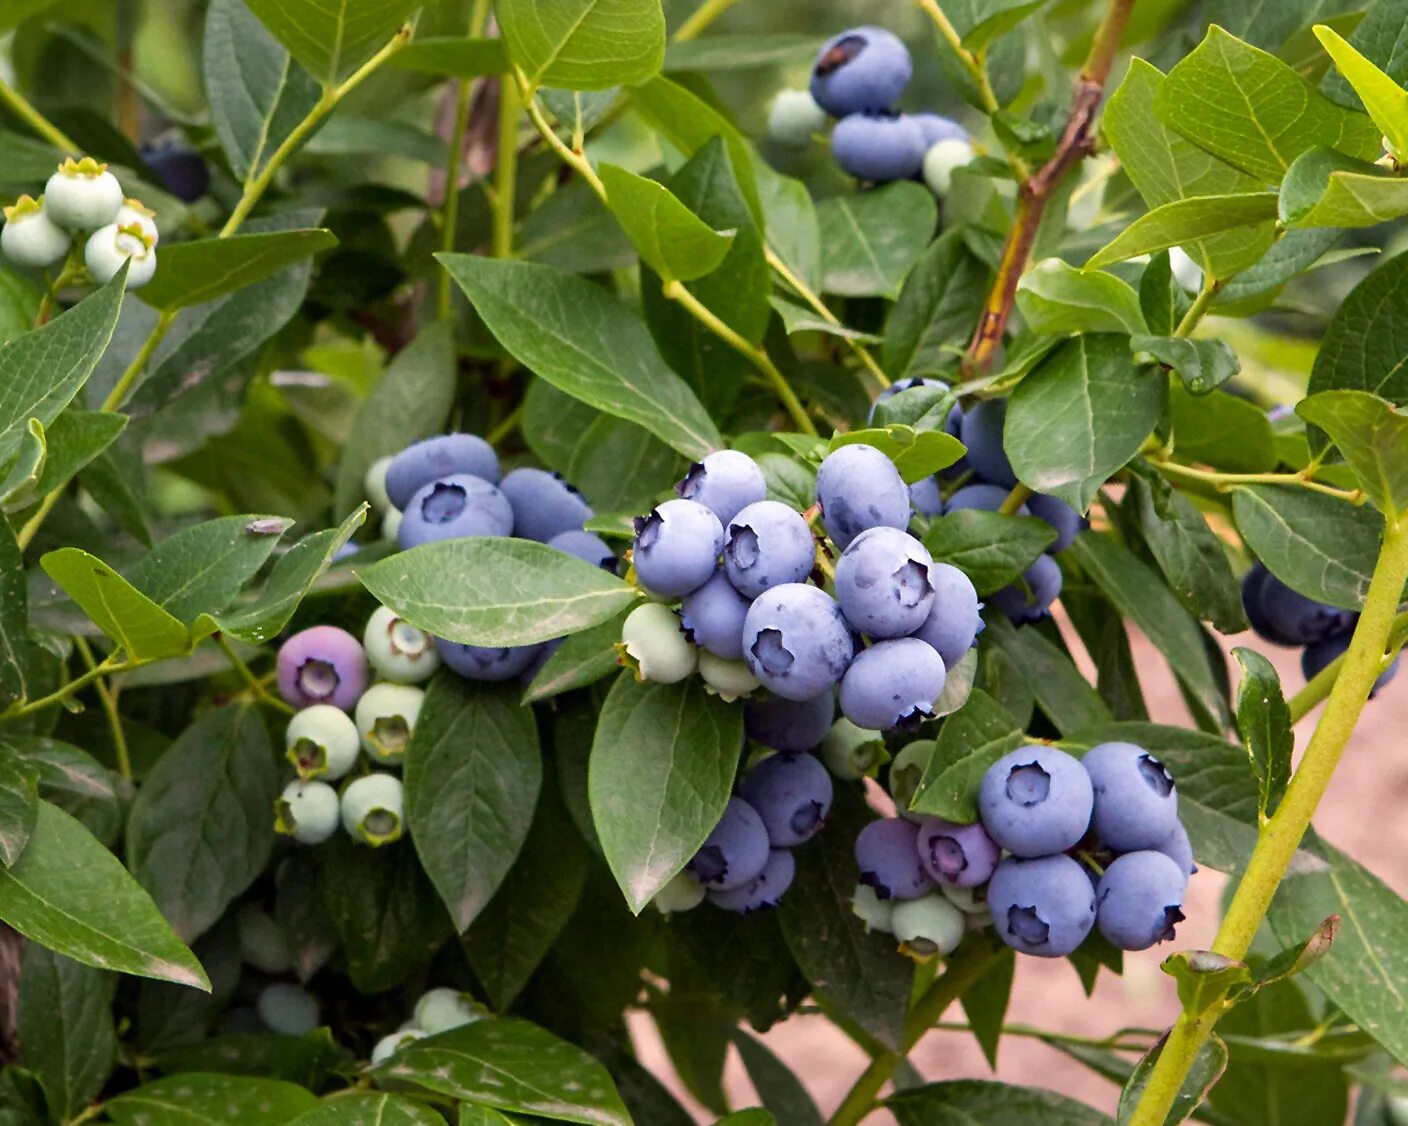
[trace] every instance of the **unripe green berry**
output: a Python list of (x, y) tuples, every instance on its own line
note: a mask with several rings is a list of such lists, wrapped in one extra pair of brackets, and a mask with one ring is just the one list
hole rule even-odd
[(159, 231), (156, 221), (156, 213), (136, 198), (126, 198), (119, 209), (115, 221), (119, 227), (136, 226), (153, 247), (159, 242)]
[(265, 973), (279, 975), (287, 972), (294, 966), (294, 954), (287, 935), (278, 922), (256, 904), (246, 902), (238, 911), (236, 921), (242, 958), (244, 962)]
[(345, 830), (357, 841), (378, 847), (399, 839), (404, 834), (404, 800), (402, 783), (395, 776), (384, 773), (374, 773), (356, 779), (347, 786), (342, 795), (341, 804), (342, 819)]
[(760, 686), (760, 682), (752, 673), (744, 661), (731, 661), (720, 657), (707, 650), (700, 648), (697, 653), (699, 674), (712, 691), (726, 702), (731, 702), (747, 695)]
[(374, 510), (384, 513), (390, 510), (392, 506), (386, 488), (387, 469), (393, 460), (393, 454), (376, 459), (368, 468), (364, 477), (364, 493)]
[(303, 779), (321, 778), (335, 780), (342, 778), (355, 764), (360, 748), (360, 740), (356, 724), (341, 709), (329, 704), (317, 704), (304, 709), (294, 715), (286, 729), (286, 756)]
[(468, 994), (450, 988), (438, 987), (428, 991), (417, 1000), (413, 1010), (412, 1023), (416, 1027), (431, 1035), (478, 1021), (490, 1015), (487, 1009)]
[(926, 152), (922, 167), (923, 179), (933, 193), (940, 198), (945, 197), (951, 189), (953, 175), (956, 170), (971, 163), (975, 155), (973, 147), (969, 142), (958, 139), (946, 139), (935, 142)]
[(399, 531), (403, 516), (401, 511), (393, 507), (388, 507), (385, 512), (382, 519), (380, 530), (380, 535), (383, 540), (395, 544), (399, 542)]
[(91, 277), (100, 284), (110, 281), (120, 270), (124, 262), (129, 262), (126, 284), (127, 290), (137, 289), (149, 282), (154, 275), (157, 264), (155, 247), (137, 225), (121, 226), (114, 223), (97, 229), (89, 237), (84, 248), (84, 260)]
[(664, 915), (692, 910), (705, 900), (706, 893), (705, 888), (689, 870), (682, 870), (659, 890), (650, 902)]
[(913, 821), (922, 820), (924, 815), (911, 812), (911, 804), (922, 779), (935, 746), (933, 740), (919, 740), (908, 745), (896, 755), (890, 765), (889, 782), (890, 793), (895, 802), (899, 815)]
[(883, 933), (893, 933), (893, 914), (896, 900), (881, 900), (871, 886), (858, 883), (852, 897), (852, 911), (865, 925), (868, 931), (877, 931)]
[(387, 680), (403, 684), (417, 683), (428, 679), (440, 666), (440, 655), (430, 635), (406, 622), (386, 607), (378, 607), (369, 618), (363, 637), (364, 647), (368, 660), (379, 674)]
[(336, 791), (324, 782), (312, 780), (290, 782), (274, 805), (276, 831), (305, 844), (318, 844), (329, 838), (336, 829), (339, 816), (339, 800)]
[(967, 915), (980, 919), (989, 915), (986, 884), (967, 887), (953, 886), (940, 881), (939, 890), (951, 903)]
[(261, 1020), (270, 1030), (281, 1035), (296, 1036), (305, 1035), (318, 1027), (320, 1018), (318, 1001), (313, 995), (298, 986), (286, 983), (273, 983), (263, 989), (256, 1002), (256, 1009)]
[(95, 230), (114, 223), (123, 202), (123, 193), (117, 178), (102, 164), (88, 156), (80, 160), (66, 159), (48, 180), (44, 193), (48, 217), (59, 226), (79, 230)]
[(836, 721), (818, 748), (818, 754), (825, 766), (838, 779), (852, 781), (874, 776), (879, 766), (889, 759), (883, 741), (875, 731), (861, 728), (843, 717)]
[(424, 699), (424, 690), (411, 686), (384, 682), (371, 686), (358, 700), (355, 710), (356, 725), (363, 749), (376, 761), (385, 765), (395, 765), (402, 762)]
[(966, 932), (968, 922), (963, 912), (940, 894), (934, 893), (919, 898), (895, 903), (891, 917), (892, 932), (900, 940), (902, 952), (917, 960), (927, 960), (939, 955), (948, 955), (956, 949)]
[(779, 144), (801, 148), (810, 144), (813, 134), (824, 130), (827, 120), (827, 113), (817, 103), (809, 91), (802, 89), (784, 89), (775, 96), (770, 106), (767, 127), (769, 137)]
[(634, 670), (638, 680), (669, 684), (682, 680), (696, 670), (697, 650), (684, 634), (678, 617), (668, 606), (657, 602), (647, 602), (633, 610), (623, 622), (621, 642), (616, 646), (623, 663)]
[(44, 269), (61, 262), (69, 251), (70, 241), (69, 234), (52, 222), (43, 207), (43, 201), (23, 194), (15, 204), (4, 208), (5, 225), (0, 231), (0, 250), (13, 266), (30, 269)]
[(402, 1028), (381, 1038), (373, 1047), (370, 1057), (371, 1064), (376, 1065), (384, 1062), (406, 1045), (425, 1037), (427, 1033), (419, 1028)]

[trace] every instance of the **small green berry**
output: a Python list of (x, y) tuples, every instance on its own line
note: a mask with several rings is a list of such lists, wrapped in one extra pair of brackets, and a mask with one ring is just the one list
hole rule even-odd
[(302, 779), (324, 778), (331, 781), (342, 778), (355, 764), (360, 747), (360, 739), (356, 725), (347, 714), (331, 704), (317, 704), (299, 711), (289, 722), (286, 732), (286, 755)]
[(835, 722), (818, 748), (817, 754), (834, 776), (844, 781), (855, 781), (865, 777), (873, 777), (878, 769), (889, 757), (882, 740), (876, 732), (862, 728), (843, 717)]
[(274, 804), (276, 831), (305, 844), (317, 844), (329, 838), (336, 829), (339, 812), (339, 800), (336, 791), (323, 781), (291, 781)]
[(667, 915), (692, 910), (704, 901), (706, 894), (705, 888), (693, 874), (687, 869), (681, 871), (661, 888), (650, 901), (662, 914)]
[(698, 670), (701, 677), (713, 692), (726, 702), (731, 702), (747, 695), (759, 687), (760, 683), (743, 660), (729, 661), (701, 648), (698, 652)]
[(342, 821), (345, 829), (356, 841), (378, 847), (398, 840), (404, 834), (404, 799), (402, 783), (395, 776), (385, 773), (374, 773), (356, 779), (347, 786), (342, 795), (341, 803)]
[(975, 155), (973, 147), (968, 141), (957, 139), (946, 139), (935, 142), (925, 153), (922, 168), (924, 181), (935, 195), (941, 198), (946, 197), (952, 186), (953, 175), (956, 170), (971, 163)]
[(664, 603), (647, 602), (633, 610), (623, 622), (621, 640), (617, 647), (623, 663), (634, 670), (638, 680), (669, 684), (681, 681), (695, 670), (698, 651), (683, 633), (678, 616)]
[(367, 658), (378, 673), (387, 680), (403, 684), (419, 683), (433, 675), (440, 665), (440, 655), (430, 635), (406, 622), (386, 607), (378, 607), (368, 620), (363, 639)]
[(893, 916), (896, 900), (881, 900), (872, 886), (858, 883), (852, 897), (852, 911), (865, 925), (868, 931), (877, 931), (883, 933), (893, 933)]
[(246, 903), (239, 909), (236, 918), (242, 960), (265, 974), (286, 974), (294, 966), (294, 954), (285, 931), (270, 915), (254, 903)]
[(925, 961), (937, 956), (951, 954), (960, 943), (967, 929), (967, 921), (963, 912), (942, 895), (934, 893), (919, 898), (895, 903), (891, 917), (892, 932), (900, 941), (901, 951), (916, 960)]
[(363, 749), (376, 761), (385, 765), (394, 765), (403, 762), (425, 694), (423, 690), (410, 686), (385, 682), (371, 686), (359, 699), (355, 708), (356, 725)]
[(427, 1033), (419, 1028), (402, 1028), (381, 1038), (373, 1047), (370, 1057), (371, 1065), (377, 1065), (384, 1062), (405, 1046), (425, 1037)]
[(428, 991), (419, 998), (414, 1007), (412, 1021), (414, 1026), (431, 1035), (478, 1021), (490, 1015), (488, 1010), (470, 995), (450, 988), (438, 987)]

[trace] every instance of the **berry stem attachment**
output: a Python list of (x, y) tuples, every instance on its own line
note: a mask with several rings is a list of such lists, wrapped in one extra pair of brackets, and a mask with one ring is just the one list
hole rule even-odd
[(1147, 456), (1151, 465), (1164, 475), (1206, 483), (1222, 491), (1227, 491), (1240, 485), (1263, 484), (1299, 487), (1328, 495), (1355, 505), (1363, 504), (1367, 498), (1361, 489), (1347, 490), (1315, 481), (1308, 476), (1309, 468), (1296, 473), (1229, 473), (1205, 470), (1163, 459), (1151, 454)]
[[(119, 711), (117, 705), (118, 689), (100, 678), (95, 681), (94, 686), (107, 721), (113, 742), (115, 758), (119, 773), (126, 781), (131, 781), (133, 777), (129, 750)], [(98, 666), (87, 640), (80, 635), (75, 635), (74, 644), (89, 671), (96, 670)]]
[(291, 716), (297, 711), (282, 699), (271, 694), (267, 689), (264, 682), (253, 674), (246, 663), (222, 634), (217, 633), (213, 636), (216, 643), (232, 667), (246, 684), (250, 694), (255, 701)]
[(72, 156), (81, 155), (83, 150), (70, 138), (34, 107), (22, 94), (0, 77), (0, 102), (12, 111), (35, 133), (42, 137), (55, 147)]
[[(1238, 961), (1244, 957), (1327, 788), (1380, 671), (1382, 659), (1398, 621), (1398, 603), (1408, 577), (1408, 513), (1388, 518), (1382, 545), (1360, 617), (1327, 703), (1276, 812), (1262, 824), (1255, 847), (1213, 943), (1212, 951)], [(1199, 1052), (1228, 1003), (1224, 1001), (1200, 1012), (1183, 1012), (1170, 1031), (1128, 1126), (1162, 1126)]]
[(1210, 307), (1222, 285), (1220, 280), (1205, 277), (1204, 284), (1191, 305), (1174, 330), (1173, 335), (1177, 337), (1189, 337)]
[(1014, 515), (1020, 510), (1023, 504), (1033, 496), (1033, 490), (1019, 481), (1011, 490), (998, 509), (999, 513), (1003, 515)]

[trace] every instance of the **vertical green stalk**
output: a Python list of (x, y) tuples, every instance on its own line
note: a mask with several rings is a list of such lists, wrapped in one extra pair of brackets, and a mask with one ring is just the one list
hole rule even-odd
[(696, 38), (705, 30), (721, 15), (736, 4), (739, 0), (706, 0), (679, 26), (671, 38), (673, 42), (683, 42)]
[(0, 77), (0, 103), (8, 107), (35, 133), (68, 155), (81, 156), (82, 150), (76, 143), (45, 117), (21, 94)]
[[(442, 249), (448, 253), (455, 249), (458, 217), (459, 181), (463, 157), (464, 140), (469, 118), (472, 86), (470, 80), (460, 79), (457, 84), (454, 121), (449, 140), (445, 173), (443, 212)], [(447, 271), (441, 269), (439, 279), (438, 304), (439, 314), (442, 319), (448, 319), (452, 310), (452, 279)]]
[(509, 76), (502, 76), (499, 84), (498, 138), (493, 209), (493, 255), (497, 258), (508, 258), (512, 256), (518, 152), (518, 126), (521, 104), (517, 86)]

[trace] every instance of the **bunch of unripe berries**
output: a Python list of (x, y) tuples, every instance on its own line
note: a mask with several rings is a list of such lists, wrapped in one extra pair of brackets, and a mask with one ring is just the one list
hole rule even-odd
[(769, 113), (769, 135), (779, 143), (802, 147), (825, 126), (828, 116), (838, 119), (830, 138), (832, 154), (841, 169), (858, 180), (877, 183), (921, 177), (940, 198), (948, 194), (955, 169), (971, 163), (975, 154), (968, 132), (956, 122), (934, 113), (904, 114), (893, 108), (913, 75), (909, 51), (893, 33), (878, 27), (857, 27), (832, 38), (823, 45), (814, 64), (808, 90), (784, 90), (775, 97)]
[(79, 160), (66, 159), (49, 179), (42, 195), (37, 199), (23, 194), (14, 205), (4, 208), (5, 225), (0, 231), (0, 249), (8, 262), (19, 268), (43, 270), (58, 266), (68, 258), (77, 238), (82, 238), (82, 258), (88, 274), (97, 284), (104, 284), (117, 274), (124, 262), (129, 262), (126, 287), (135, 290), (150, 281), (156, 270), (156, 250), (159, 234), (154, 213), (135, 198), (126, 198), (118, 180), (104, 165), (87, 156)]
[(964, 825), (906, 814), (907, 798), (900, 794), (901, 817), (873, 821), (856, 837), (855, 856), (860, 875), (852, 907), (869, 928), (896, 935), (904, 952), (919, 958), (951, 954), (969, 929), (993, 925), (1002, 941), (1020, 953), (1057, 958), (1074, 952), (1095, 927), (1116, 948), (1138, 951), (1174, 937), (1189, 877), (1195, 869), (1189, 838), (1178, 817), (1175, 783), (1163, 764), (1141, 747), (1122, 741), (1093, 746), (1080, 760), (1052, 746), (1026, 745), (996, 761), (984, 774), (978, 796), (979, 822)]

